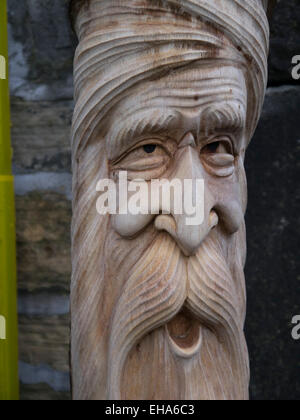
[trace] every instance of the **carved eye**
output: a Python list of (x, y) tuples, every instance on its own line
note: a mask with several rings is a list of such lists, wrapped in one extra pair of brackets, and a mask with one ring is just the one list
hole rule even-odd
[(142, 143), (131, 150), (116, 162), (114, 162), (114, 169), (119, 170), (124, 170), (128, 172), (128, 178), (136, 178), (151, 179), (159, 176), (165, 170), (169, 163), (172, 152), (171, 148), (169, 146), (167, 140), (163, 143), (158, 140), (156, 144), (152, 141)]
[(206, 169), (210, 174), (222, 177), (226, 177), (232, 175), (234, 171), (235, 167), (235, 158), (232, 144), (230, 140), (226, 138), (222, 138), (215, 141), (209, 143), (203, 147), (200, 153), (201, 159)]
[(148, 154), (150, 154), (154, 153), (157, 147), (157, 145), (153, 144), (148, 144), (143, 146), (144, 151)]
[(210, 143), (205, 146), (204, 147), (201, 151), (202, 154), (216, 154), (214, 153), (223, 154), (229, 154), (233, 155), (233, 151), (230, 142), (225, 140), (223, 141), (219, 140), (221, 141), (215, 141)]

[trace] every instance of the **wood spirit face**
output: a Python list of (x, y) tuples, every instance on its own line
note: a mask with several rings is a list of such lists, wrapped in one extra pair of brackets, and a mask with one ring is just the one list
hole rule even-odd
[[(153, 0), (138, 0), (116, 1), (91, 0), (77, 9), (75, 25), (80, 40), (75, 59), (75, 107), (73, 125), (74, 216), (73, 221), (72, 338), (73, 390), (76, 399), (247, 399), (249, 378), (248, 354), (243, 331), (246, 307), (245, 284), (243, 271), (246, 255), (244, 215), (247, 201), (246, 177), (244, 167), (245, 151), (252, 136), (260, 114), (267, 77), (268, 23), (265, 12), (268, 3), (260, 0), (190, 0), (157, 2)], [(148, 199), (151, 183), (162, 179), (170, 183), (183, 185), (186, 180), (203, 182), (203, 195), (195, 200), (203, 205), (201, 222), (188, 225), (186, 207), (182, 213), (176, 211), (176, 194), (166, 201), (164, 192), (158, 196), (155, 213), (145, 204), (141, 213), (121, 212), (99, 215), (98, 181), (106, 179), (116, 184), (117, 200), (124, 193), (119, 189), (123, 172), (127, 174), (129, 181), (138, 181), (146, 187), (139, 200)], [(122, 200), (127, 210), (131, 195)]]

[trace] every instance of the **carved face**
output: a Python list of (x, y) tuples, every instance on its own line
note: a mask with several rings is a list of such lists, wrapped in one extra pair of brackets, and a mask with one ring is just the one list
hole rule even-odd
[[(210, 296), (204, 288), (209, 287), (224, 311), (229, 303), (234, 307), (229, 312), (236, 325), (235, 338), (241, 343), (245, 309), (243, 275), (235, 279), (226, 261), (232, 241), (232, 236), (242, 227), (246, 193), (244, 179), (243, 158), (245, 147), (245, 126), (247, 107), (247, 92), (243, 71), (232, 66), (222, 67), (197, 65), (191, 68), (179, 70), (156, 81), (141, 84), (123, 101), (117, 106), (111, 117), (112, 124), (106, 137), (106, 146), (111, 176), (117, 179), (119, 170), (127, 171), (130, 179), (143, 179), (149, 181), (162, 178), (170, 180), (203, 179), (205, 187), (204, 204), (204, 221), (201, 225), (189, 226), (186, 222), (186, 214), (176, 214), (172, 211), (167, 215), (112, 215), (109, 226), (110, 233), (105, 246), (117, 256), (108, 259), (108, 279), (113, 282), (116, 277), (123, 277), (121, 293), (117, 296), (111, 328), (109, 357), (110, 383), (110, 397), (115, 398), (149, 398), (151, 394), (158, 398), (173, 398), (168, 389), (174, 389), (174, 383), (178, 384), (175, 392), (177, 398), (199, 397), (203, 391), (195, 388), (190, 395), (184, 393), (178, 375), (185, 378), (183, 382), (194, 381), (185, 370), (193, 364), (197, 366), (205, 353), (203, 339), (214, 342), (215, 351), (222, 351), (218, 339), (224, 335), (228, 341), (234, 341), (233, 332), (217, 318), (225, 315), (212, 305), (209, 312), (205, 307)], [(141, 354), (158, 351), (163, 348), (162, 354), (148, 360), (146, 367), (141, 360)], [(167, 377), (166, 372), (172, 369), (170, 360), (182, 363), (181, 374), (173, 367), (175, 377)], [(149, 387), (143, 385), (146, 372), (150, 369), (157, 377)], [(245, 396), (245, 389), (231, 390), (228, 394), (222, 389), (227, 398)], [(169, 352), (169, 362), (164, 367), (165, 352)], [(239, 351), (234, 344), (229, 345), (228, 351)], [(211, 332), (210, 328), (214, 329), (215, 338), (209, 337)], [(217, 395), (217, 383), (211, 389)], [(166, 380), (159, 379), (163, 371)], [(197, 302), (194, 292), (203, 303)], [(216, 319), (209, 313), (215, 310)], [(161, 204), (161, 213), (167, 211)], [(191, 289), (193, 280), (196, 292)], [(156, 363), (162, 364), (158, 371)]]
[[(243, 178), (243, 161), (246, 142), (245, 135), (245, 125), (247, 110), (247, 92), (243, 71), (232, 66), (223, 67), (198, 65), (187, 69), (179, 70), (156, 81), (141, 84), (123, 101), (117, 106), (111, 118), (112, 124), (106, 137), (106, 148), (110, 165), (110, 175), (117, 177), (120, 170), (127, 171), (129, 179), (142, 179), (147, 181), (164, 178), (170, 180), (203, 179), (205, 184), (205, 212), (204, 223), (197, 227), (187, 225), (185, 213), (178, 215), (171, 211), (171, 215), (155, 217), (147, 215), (120, 215), (113, 218), (113, 226), (119, 235), (131, 237), (139, 234), (150, 222), (154, 222), (157, 229), (167, 231), (173, 238), (186, 256), (194, 255), (212, 228), (220, 224), (227, 233), (232, 234), (238, 230), (242, 222), (245, 203), (245, 192), (244, 185), (240, 185), (241, 175)], [(167, 211), (161, 202), (160, 212)]]
[[(246, 255), (244, 216), (247, 198), (244, 156), (258, 113), (260, 100), (254, 99), (263, 83), (253, 62), (253, 78), (249, 77), (249, 63), (230, 40), (211, 26), (196, 19), (188, 20), (178, 12), (154, 2), (133, 0), (128, 3), (132, 9), (129, 23), (123, 4), (116, 7), (118, 19), (107, 13), (102, 1), (92, 0), (91, 5), (82, 15), (81, 44), (78, 51), (75, 75), (77, 102), (73, 126), (74, 160), (73, 276), (72, 287), (72, 357), (74, 398), (82, 399), (247, 399), (249, 378), (248, 355), (243, 331), (246, 303), (243, 269)], [(186, 213), (177, 214), (174, 210), (176, 198), (171, 199), (167, 210), (161, 196), (158, 214), (124, 214), (100, 216), (96, 211), (97, 198), (96, 185), (100, 179), (109, 178), (118, 183), (121, 171), (127, 171), (129, 179), (145, 180), (148, 185), (154, 180), (200, 180), (204, 182), (204, 222), (188, 226)], [(185, 38), (173, 46), (170, 40), (177, 37)], [(227, 0), (226, 4), (234, 9), (237, 3)], [(145, 9), (145, 13), (136, 15), (137, 8)], [(145, 34), (141, 42), (141, 20)], [(199, 0), (196, 7), (202, 7), (203, 1)], [(154, 17), (147, 20), (147, 13)]]
[[(244, 346), (243, 327), (245, 312), (244, 280), (242, 270), (245, 253), (243, 239), (243, 217), (246, 195), (243, 161), (245, 146), (245, 124), (247, 108), (247, 92), (243, 70), (230, 66), (219, 67), (199, 65), (177, 71), (158, 80), (138, 85), (112, 112), (103, 144), (105, 156), (103, 165), (109, 168), (108, 176), (116, 180), (120, 171), (127, 171), (130, 179), (145, 179), (149, 184), (152, 179), (203, 179), (205, 184), (204, 207), (204, 222), (196, 226), (187, 226), (185, 214), (170, 213), (166, 215), (124, 215), (106, 216), (107, 230), (96, 239), (101, 245), (103, 266), (99, 268), (103, 284), (99, 304), (102, 311), (99, 315), (98, 338), (106, 347), (97, 363), (104, 363), (100, 372), (107, 377), (93, 395), (114, 398), (209, 398), (202, 379), (199, 387), (190, 388), (195, 376), (209, 374), (206, 358), (212, 352), (217, 355), (212, 367), (217, 378), (206, 386), (216, 398), (245, 398), (247, 394), (247, 353)], [(218, 383), (220, 375), (234, 384), (229, 388)], [(97, 129), (90, 153), (100, 144)], [(93, 222), (104, 229), (103, 215)], [(149, 372), (150, 378), (146, 387), (144, 378)], [(144, 354), (152, 354), (145, 363)], [(242, 353), (242, 361), (234, 359)], [(232, 367), (237, 363), (236, 374)]]

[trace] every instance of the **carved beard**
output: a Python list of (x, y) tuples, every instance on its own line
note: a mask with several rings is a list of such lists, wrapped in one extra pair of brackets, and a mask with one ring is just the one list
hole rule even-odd
[[(201, 246), (196, 256), (188, 258), (184, 257), (173, 239), (167, 233), (159, 233), (133, 267), (123, 288), (115, 308), (110, 330), (109, 356), (108, 360), (109, 394), (110, 399), (231, 399), (247, 399), (249, 378), (248, 357), (243, 331), (244, 315), (244, 282), (242, 266), (235, 274), (238, 278), (234, 278), (227, 264), (220, 245), (217, 231), (213, 231)], [(117, 240), (114, 253), (120, 245)], [(118, 265), (118, 272), (123, 269)]]
[[(243, 332), (245, 316), (245, 285), (243, 271), (245, 255), (245, 229), (243, 224), (237, 234), (226, 236), (219, 227), (213, 230), (203, 243), (194, 257), (184, 257), (177, 245), (167, 233), (157, 232), (152, 225), (133, 240), (120, 238), (111, 228), (108, 217), (99, 216), (96, 212), (96, 199), (95, 188), (99, 173), (105, 177), (106, 163), (104, 157), (104, 146), (91, 145), (86, 151), (79, 167), (75, 167), (74, 212), (72, 231), (73, 243), (73, 269), (71, 301), (72, 321), (72, 343), (73, 399), (197, 399), (201, 400), (238, 399), (247, 399), (249, 379), (248, 354)], [(96, 150), (100, 161), (95, 161)], [(76, 179), (82, 181), (76, 186)]]

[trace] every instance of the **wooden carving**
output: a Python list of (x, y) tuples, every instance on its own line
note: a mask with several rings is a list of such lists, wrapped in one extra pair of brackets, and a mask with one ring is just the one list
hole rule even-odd
[[(74, 25), (79, 39), (75, 60), (75, 106), (72, 137), (74, 185), (74, 211), (72, 231), (73, 250), (72, 305), (72, 359), (73, 395), (75, 399), (194, 399), (205, 400), (228, 399), (248, 399), (249, 371), (248, 353), (243, 331), (246, 311), (246, 297), (243, 271), (246, 255), (244, 214), (247, 202), (247, 190), (244, 163), (245, 152), (258, 122), (266, 88), (269, 29), (266, 13), (268, 2), (261, 0), (73, 0)], [(127, 171), (129, 179), (145, 180), (148, 184), (155, 179), (180, 180), (199, 179), (204, 181), (203, 223), (192, 226), (186, 224), (186, 214), (176, 214), (171, 199), (169, 212), (160, 202), (158, 214), (114, 214), (100, 215), (97, 211), (97, 183), (102, 179), (110, 179), (119, 184), (120, 171)]]

